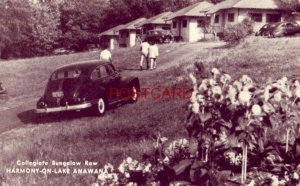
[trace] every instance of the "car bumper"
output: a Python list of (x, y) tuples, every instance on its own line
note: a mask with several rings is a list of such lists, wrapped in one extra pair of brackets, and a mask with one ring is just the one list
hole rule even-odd
[(48, 108), (36, 109), (35, 112), (37, 113), (50, 113), (61, 112), (66, 111), (79, 110), (85, 109), (90, 107), (93, 105), (90, 103), (82, 103), (84, 104), (72, 105), (61, 107)]

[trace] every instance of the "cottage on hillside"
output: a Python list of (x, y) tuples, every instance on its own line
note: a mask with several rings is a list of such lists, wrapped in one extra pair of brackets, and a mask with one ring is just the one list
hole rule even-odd
[(141, 18), (137, 19), (124, 25), (120, 28), (119, 29), (119, 45), (123, 47), (131, 47), (135, 46), (136, 42), (136, 41), (138, 37), (141, 33), (141, 28), (138, 28), (137, 25), (143, 21), (147, 20), (145, 19), (147, 18)]
[(144, 35), (148, 34), (148, 31), (151, 30), (165, 30), (170, 31), (171, 27), (171, 22), (170, 20), (166, 20), (166, 17), (171, 14), (173, 13), (171, 12), (163, 12), (144, 21), (138, 24), (137, 27), (140, 27), (142, 30), (142, 34)]
[(273, 23), (283, 21), (284, 14), (284, 10), (280, 8), (278, 0), (226, 0), (204, 10), (205, 14), (211, 17), (211, 25), (214, 30), (218, 33), (222, 33), (226, 25), (230, 24), (234, 24), (242, 22), (246, 17), (254, 21), (254, 32), (258, 31), (264, 24), (269, 23)]
[(100, 46), (108, 46), (108, 48), (112, 50), (116, 48), (119, 44), (118, 45), (119, 39), (119, 29), (123, 27), (123, 25), (119, 25), (119, 26), (114, 27), (99, 34), (100, 40)]
[(185, 41), (190, 42), (194, 42), (200, 40), (204, 37), (206, 30), (205, 31), (206, 22), (209, 22), (209, 17), (205, 15), (202, 11), (207, 8), (213, 6), (214, 4), (208, 1), (202, 1), (204, 2), (199, 2), (182, 9), (179, 10), (167, 16), (167, 20), (171, 20), (172, 22), (171, 29), (172, 33), (176, 36), (180, 37)]

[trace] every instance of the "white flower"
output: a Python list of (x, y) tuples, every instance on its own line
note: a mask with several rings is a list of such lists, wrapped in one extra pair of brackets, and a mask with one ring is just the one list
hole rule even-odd
[(118, 168), (119, 172), (123, 174), (124, 174), (125, 170), (125, 164), (124, 166), (125, 162), (123, 161), (124, 162), (120, 164)]
[(228, 94), (228, 96), (232, 104), (234, 104), (236, 102), (236, 98), (237, 92), (236, 88), (235, 88), (231, 85), (229, 85)]
[(126, 178), (130, 178), (130, 173), (129, 172), (125, 172), (125, 174), (124, 174)]
[(241, 82), (236, 81), (233, 83), (234, 84), (232, 85), (236, 87), (238, 91), (241, 91), (243, 86)]
[(203, 103), (205, 100), (203, 95), (199, 94), (197, 96), (197, 101), (201, 103)]
[(212, 90), (213, 95), (219, 94), (220, 96), (222, 93), (222, 88), (219, 86), (214, 86), (213, 85)]
[(98, 180), (103, 181), (107, 180), (106, 179), (106, 174), (104, 173), (100, 173), (98, 176)]
[(133, 159), (131, 157), (127, 157), (126, 162), (129, 164), (133, 162)]
[(272, 183), (271, 181), (271, 186), (279, 186), (279, 181), (277, 177), (278, 176), (273, 176), (271, 177)]
[(105, 172), (110, 173), (108, 172), (113, 172), (114, 170), (113, 165), (112, 165), (109, 163), (105, 165), (104, 168)]
[(202, 92), (206, 91), (208, 89), (207, 84), (208, 86), (208, 82), (204, 81), (202, 81), (202, 82), (198, 88), (199, 91)]
[(193, 103), (192, 107), (192, 111), (196, 114), (199, 113), (200, 106), (198, 102), (194, 102), (196, 103)]
[(143, 172), (146, 173), (150, 173), (151, 172), (151, 168), (152, 166), (149, 162), (144, 168)]
[(114, 182), (118, 182), (118, 175), (115, 173), (113, 173), (111, 174), (112, 178), (113, 183)]
[(209, 79), (209, 85), (213, 86), (217, 84), (215, 80), (213, 79)]
[(298, 180), (299, 180), (299, 174), (296, 172), (294, 172), (292, 176), (293, 179)]
[(223, 74), (222, 76), (221, 74), (220, 81), (224, 84), (225, 84), (229, 81), (231, 81), (231, 76), (228, 74)]
[(295, 90), (295, 94), (297, 98), (300, 98), (300, 86), (297, 86)]
[(253, 80), (247, 75), (243, 75), (241, 79), (240, 80), (241, 83), (245, 85), (249, 84), (253, 84)]
[(213, 75), (217, 75), (221, 73), (220, 72), (217, 68), (213, 68), (212, 67), (211, 72)]
[(295, 87), (298, 87), (300, 84), (298, 80), (295, 80), (293, 84)]
[(129, 170), (135, 170), (136, 169), (138, 165), (138, 161), (137, 160), (133, 160), (135, 161), (131, 161), (133, 162), (129, 164)]
[(130, 182), (125, 185), (127, 186), (137, 186), (137, 183), (131, 182)]
[(240, 91), (238, 98), (241, 104), (246, 104), (247, 106), (250, 102), (251, 97), (251, 93), (247, 91), (242, 91), (241, 93)]
[(257, 116), (261, 114), (262, 110), (260, 106), (256, 104), (254, 105), (253, 105), (251, 110), (254, 116)]
[(264, 104), (263, 107), (262, 107), (264, 112), (269, 113), (271, 113), (275, 110), (271, 108), (269, 108), (271, 107), (266, 104)]
[(191, 73), (190, 72), (189, 76), (193, 84), (197, 84), (197, 80), (193, 74)]
[(161, 138), (160, 139), (161, 143), (163, 143), (169, 139), (167, 137), (163, 137)]
[(279, 91), (275, 93), (274, 96), (274, 100), (278, 102), (280, 102), (282, 100), (282, 96), (281, 91), (280, 93)]
[(197, 101), (197, 91), (193, 91), (191, 97), (191, 101), (192, 103), (196, 103)]

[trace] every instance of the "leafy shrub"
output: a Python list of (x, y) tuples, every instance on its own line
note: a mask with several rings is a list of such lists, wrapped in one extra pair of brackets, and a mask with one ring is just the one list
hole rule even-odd
[(117, 170), (109, 165), (104, 166), (95, 185), (175, 185), (238, 185), (242, 184), (255, 185), (298, 185), (300, 181), (300, 140), (299, 133), (300, 125), (299, 121), (300, 115), (300, 82), (296, 80), (290, 80), (285, 77), (262, 86), (257, 85), (249, 76), (243, 75), (239, 80), (233, 80), (229, 74), (221, 73), (218, 69), (213, 68), (208, 78), (190, 75), (193, 85), (193, 92), (188, 107), (188, 113), (185, 124), (189, 134), (189, 139), (177, 139), (170, 141), (164, 137), (158, 137), (154, 144), (156, 150), (153, 154), (145, 155), (143, 163), (130, 158), (124, 159)]
[(233, 45), (235, 45), (239, 43), (243, 40), (249, 35), (253, 33), (253, 22), (247, 18), (240, 23), (233, 25), (229, 25), (225, 28), (223, 36), (225, 41)]

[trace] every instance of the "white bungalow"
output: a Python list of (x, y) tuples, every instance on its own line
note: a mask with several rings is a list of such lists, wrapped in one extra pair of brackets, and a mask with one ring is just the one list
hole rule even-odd
[(170, 31), (171, 27), (171, 22), (170, 20), (166, 20), (166, 17), (171, 14), (173, 13), (171, 12), (163, 12), (144, 21), (136, 25), (142, 29), (142, 33), (143, 35), (147, 34), (149, 30), (166, 30)]
[(114, 27), (99, 34), (100, 42), (100, 46), (107, 46), (112, 50), (116, 48), (119, 44), (118, 45), (119, 38), (118, 40), (119, 36), (119, 29), (124, 26), (123, 25), (119, 25), (119, 26)]
[(172, 33), (176, 36), (182, 37), (183, 40), (189, 42), (193, 42), (201, 40), (204, 36), (205, 32), (205, 26), (209, 19), (202, 11), (207, 8), (213, 6), (214, 4), (208, 1), (202, 1), (204, 2), (199, 2), (177, 11), (168, 16), (167, 15), (167, 20), (172, 20), (172, 24), (171, 29)]
[(222, 33), (226, 25), (230, 24), (234, 24), (242, 22), (246, 18), (251, 18), (254, 22), (254, 32), (258, 31), (263, 25), (267, 23), (271, 23), (283, 21), (284, 14), (284, 10), (280, 8), (280, 5), (277, 0), (226, 0), (219, 3), (201, 12), (204, 12), (211, 17), (211, 25), (217, 33)]
[(141, 32), (141, 28), (138, 28), (137, 25), (141, 22), (146, 20), (146, 18), (140, 18), (138, 19), (137, 19), (124, 25), (120, 28), (119, 29), (119, 45), (123, 47), (131, 47), (135, 46), (138, 36)]

